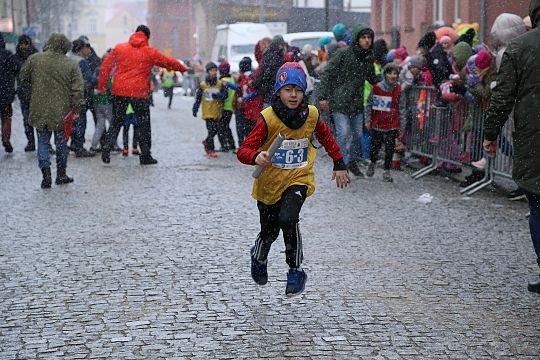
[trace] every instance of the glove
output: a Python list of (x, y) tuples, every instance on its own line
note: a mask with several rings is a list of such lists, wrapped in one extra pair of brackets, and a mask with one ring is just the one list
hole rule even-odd
[(211, 95), (212, 99), (216, 100), (219, 99), (219, 95), (217, 94), (212, 93), (214, 94)]
[(194, 110), (192, 113), (194, 117), (197, 117), (197, 111)]
[(475, 87), (480, 84), (480, 77), (476, 75), (470, 74), (467, 79), (467, 85), (470, 87)]

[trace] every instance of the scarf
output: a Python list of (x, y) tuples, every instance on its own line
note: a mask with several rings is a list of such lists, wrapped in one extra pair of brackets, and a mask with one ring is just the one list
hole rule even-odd
[(306, 120), (309, 113), (308, 105), (305, 98), (303, 100), (299, 107), (295, 109), (289, 109), (282, 101), (277, 95), (272, 97), (271, 105), (275, 113), (286, 126), (292, 129), (298, 129), (303, 126)]

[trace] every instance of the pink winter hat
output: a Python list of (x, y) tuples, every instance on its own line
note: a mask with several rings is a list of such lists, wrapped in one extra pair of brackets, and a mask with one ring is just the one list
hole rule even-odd
[(403, 47), (398, 48), (394, 51), (393, 56), (394, 59), (399, 59), (403, 60), (407, 58), (409, 54), (408, 53), (406, 47), (403, 46)]
[(484, 49), (478, 53), (474, 62), (477, 68), (482, 69), (483, 69), (487, 68), (491, 66), (491, 62), (492, 60), (490, 55), (488, 51)]
[(450, 43), (451, 45), (452, 41), (452, 40), (450, 36), (445, 35), (443, 36), (439, 39), (439, 43), (441, 44)]

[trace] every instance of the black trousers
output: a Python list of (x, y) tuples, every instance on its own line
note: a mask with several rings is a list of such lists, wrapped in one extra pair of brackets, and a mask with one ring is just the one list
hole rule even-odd
[(164, 96), (169, 98), (168, 106), (169, 110), (171, 107), (174, 94), (173, 91), (173, 87), (165, 87), (163, 88), (164, 94)]
[(105, 146), (103, 150), (109, 152), (116, 142), (119, 132), (123, 125), (128, 105), (131, 104), (133, 108), (134, 112), (138, 119), (138, 123), (135, 127), (135, 137), (137, 138), (141, 151), (141, 156), (142, 158), (151, 156), (151, 129), (149, 103), (148, 99), (126, 97), (116, 96), (112, 96), (113, 108), (113, 116), (112, 123), (107, 132)]
[(299, 214), (306, 198), (307, 190), (307, 186), (301, 185), (293, 185), (285, 190), (281, 198), (277, 203), (270, 205), (266, 205), (261, 202), (257, 202), (260, 215), (261, 230), (255, 242), (255, 258), (261, 262), (266, 261), (272, 244), (278, 237), (280, 229), (282, 230), (285, 244), (286, 260), (287, 264), (292, 268), (296, 268), (300, 266), (303, 260), (302, 241), (299, 226)]
[(219, 125), (220, 125), (218, 134), (218, 138), (221, 145), (222, 150), (227, 151), (235, 149), (235, 145), (233, 136), (232, 132), (230, 128), (230, 123), (232, 118), (233, 112), (227, 110), (223, 110)]
[[(129, 128), (133, 125), (129, 124), (126, 127), (125, 123), (122, 128), (123, 136), (123, 149), (128, 149), (129, 147)], [(138, 146), (137, 135), (135, 130), (135, 126), (132, 127), (134, 128), (133, 135), (132, 148), (137, 148)]]
[(218, 135), (220, 129), (220, 125), (219, 123), (220, 119), (205, 119), (206, 126), (208, 133), (207, 137), (204, 141), (205, 144), (210, 150), (215, 151), (214, 138), (217, 134)]
[(397, 130), (384, 131), (373, 129), (372, 132), (372, 136), (370, 154), (370, 159), (373, 164), (378, 160), (378, 156), (380, 151), (383, 144), (385, 145), (385, 150), (384, 169), (388, 171), (391, 167), (391, 163), (395, 147), (395, 139), (397, 138), (398, 132)]

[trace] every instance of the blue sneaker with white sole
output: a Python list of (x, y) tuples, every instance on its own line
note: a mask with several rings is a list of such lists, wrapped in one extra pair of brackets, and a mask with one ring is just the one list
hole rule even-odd
[(254, 257), (255, 247), (252, 247), (250, 252), (251, 256), (251, 275), (254, 281), (259, 285), (264, 285), (268, 282), (267, 264), (267, 260), (263, 263), (260, 262)]
[(299, 294), (303, 292), (305, 288), (305, 285), (307, 281), (307, 275), (303, 269), (300, 270), (296, 269), (289, 269), (287, 276), (286, 295), (287, 297), (291, 297)]

